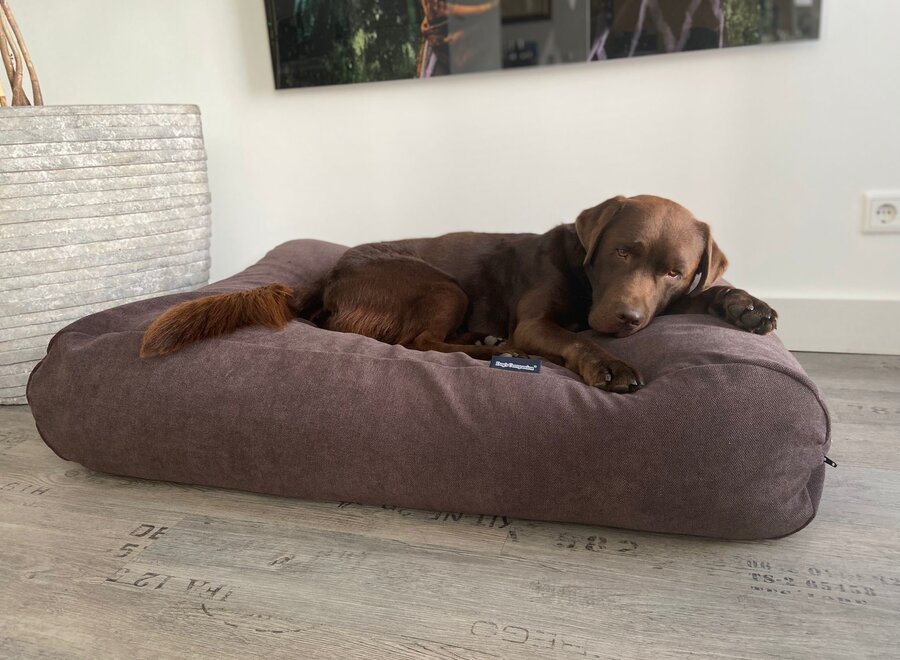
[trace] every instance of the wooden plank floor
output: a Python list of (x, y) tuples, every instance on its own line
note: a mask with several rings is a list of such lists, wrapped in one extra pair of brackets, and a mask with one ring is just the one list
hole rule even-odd
[(0, 657), (154, 658), (158, 657), (381, 658), (664, 658), (690, 655), (728, 657), (853, 658), (900, 657), (900, 357), (799, 354), (802, 363), (824, 391), (835, 421), (831, 456), (841, 465), (829, 472), (819, 517), (806, 529), (788, 539), (760, 542), (728, 542), (592, 527), (333, 503), (314, 503), (244, 493), (112, 477), (60, 460), (39, 439), (27, 407), (0, 408)]

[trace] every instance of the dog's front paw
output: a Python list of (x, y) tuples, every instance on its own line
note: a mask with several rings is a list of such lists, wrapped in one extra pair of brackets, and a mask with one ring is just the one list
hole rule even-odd
[(526, 359), (530, 359), (532, 357), (528, 354), (511, 348), (508, 349), (504, 347), (503, 352), (499, 354), (500, 356)]
[(609, 392), (622, 393), (632, 393), (644, 386), (643, 379), (637, 371), (625, 363), (610, 356), (590, 356), (581, 360), (578, 371), (585, 383)]
[(778, 313), (763, 301), (754, 297), (744, 290), (732, 289), (726, 293), (722, 300), (722, 314), (724, 319), (739, 328), (756, 334), (765, 335), (776, 329)]

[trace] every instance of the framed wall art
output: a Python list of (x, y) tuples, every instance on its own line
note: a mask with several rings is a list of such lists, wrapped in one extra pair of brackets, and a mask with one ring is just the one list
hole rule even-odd
[(818, 38), (821, 0), (302, 0), (265, 0), (276, 88), (288, 88), (431, 77), (500, 69), (561, 64)]

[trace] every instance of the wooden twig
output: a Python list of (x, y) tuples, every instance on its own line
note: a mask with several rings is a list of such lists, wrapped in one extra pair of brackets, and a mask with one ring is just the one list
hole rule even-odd
[(10, 85), (12, 91), (14, 92), (15, 69), (11, 57), (11, 51), (6, 32), (5, 23), (0, 16), (0, 57), (2, 59)]
[(11, 59), (10, 54), (11, 52), (6, 31), (5, 23), (0, 17), (0, 54), (8, 77), (11, 85), (14, 77), (14, 65)]
[[(35, 68), (32, 62), (23, 37), (7, 0), (0, 0), (0, 5), (12, 30), (15, 39), (21, 51), (22, 58), (29, 73), (32, 89), (33, 100), (35, 105), (43, 105), (43, 99), (39, 82)], [(19, 70), (21, 70), (21, 60), (18, 65)]]
[(21, 51), (19, 46), (4, 15), (0, 15), (0, 22), (4, 22), (4, 30), (11, 50), (10, 54), (12, 61), (14, 76), (12, 83), (12, 106), (31, 105), (24, 88), (24, 72), (25, 68)]

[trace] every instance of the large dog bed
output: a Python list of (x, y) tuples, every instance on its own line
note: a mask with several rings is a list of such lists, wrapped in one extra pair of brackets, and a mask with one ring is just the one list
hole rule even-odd
[(603, 339), (610, 350), (641, 370), (648, 384), (636, 394), (617, 395), (586, 386), (570, 371), (546, 362), (539, 374), (498, 370), (460, 353), (417, 352), (357, 335), (330, 332), (298, 319), (279, 332), (253, 327), (159, 358), (138, 358), (142, 332), (165, 308), (185, 300), (277, 282), (295, 285), (311, 282), (329, 269), (346, 247), (302, 239), (282, 244), (242, 273), (201, 290), (132, 303), (86, 317), (61, 330), (50, 343), (48, 354), (32, 373), (27, 393), (41, 437), (63, 458), (107, 473), (313, 499), (399, 505), (413, 508), (598, 524), (635, 529), (738, 539), (778, 537), (800, 530), (814, 517), (822, 491), (830, 421), (818, 391), (777, 337), (745, 333), (712, 317), (698, 315), (660, 316), (644, 330), (624, 339)]

